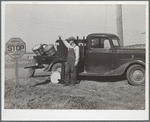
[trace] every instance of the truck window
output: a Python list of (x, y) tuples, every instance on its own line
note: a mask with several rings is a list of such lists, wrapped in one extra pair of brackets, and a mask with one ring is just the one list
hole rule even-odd
[(119, 39), (118, 39), (114, 37), (113, 36), (112, 41), (115, 47), (118, 46), (120, 46), (119, 41)]
[(104, 41), (104, 48), (106, 49), (110, 49), (110, 44), (108, 39), (107, 39), (105, 40)]
[(91, 43), (91, 48), (96, 48), (109, 49), (110, 48), (110, 44), (108, 39), (106, 38), (92, 38)]
[(99, 38), (93, 38), (91, 41), (91, 47), (94, 48), (99, 48), (100, 47), (100, 43), (98, 42), (100, 42)]

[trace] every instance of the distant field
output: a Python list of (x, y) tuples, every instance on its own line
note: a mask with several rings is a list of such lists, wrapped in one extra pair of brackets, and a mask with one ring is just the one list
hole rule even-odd
[[(29, 57), (35, 56), (35, 54), (30, 52), (25, 54), (20, 58), (18, 60), (19, 63), (18, 64), (19, 68), (25, 67), (27, 65), (27, 61)], [(14, 61), (9, 55), (5, 55), (5, 68), (14, 68)]]
[[(26, 54), (34, 54), (34, 52), (26, 52)], [(9, 55), (6, 53), (5, 51), (5, 55)]]

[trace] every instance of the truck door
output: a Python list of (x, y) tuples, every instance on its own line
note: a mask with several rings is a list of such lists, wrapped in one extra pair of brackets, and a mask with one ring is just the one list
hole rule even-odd
[(113, 50), (112, 50), (110, 42), (108, 38), (104, 37), (95, 37), (91, 38), (88, 42), (90, 43), (89, 46), (86, 51), (85, 58), (85, 71), (91, 73), (100, 73), (102, 74), (110, 72), (112, 70), (114, 62), (113, 55)]

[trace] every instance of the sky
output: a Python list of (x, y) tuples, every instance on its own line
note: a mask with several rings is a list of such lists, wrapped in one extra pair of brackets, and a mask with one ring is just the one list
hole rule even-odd
[[(77, 4), (69, 3), (71, 4), (59, 4), (59, 2), (56, 4), (36, 4), (39, 2), (33, 2), (33, 4), (22, 3), (20, 4), (12, 4), (8, 2), (6, 3), (3, 11), (4, 11), (5, 18), (3, 18), (5, 22), (5, 43), (9, 41), (13, 37), (20, 37), (26, 44), (26, 48), (27, 52), (31, 52), (33, 47), (37, 44), (54, 44), (60, 34), (63, 40), (71, 36), (82, 38), (92, 33), (110, 33), (117, 34), (116, 23), (116, 4), (102, 4), (99, 1), (98, 4), (87, 4), (80, 2)], [(146, 4), (122, 4), (123, 28), (123, 35), (124, 45), (139, 44), (146, 44), (146, 34), (141, 34), (146, 32)]]

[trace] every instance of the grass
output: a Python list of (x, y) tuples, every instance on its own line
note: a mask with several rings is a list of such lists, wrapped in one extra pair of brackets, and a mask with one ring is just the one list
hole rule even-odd
[(83, 97), (78, 97), (66, 95), (62, 95), (58, 93), (57, 94), (53, 91), (43, 92), (38, 92), (41, 91), (39, 88), (32, 88), (27, 90), (25, 87), (20, 86), (20, 87), (18, 90), (18, 96), (12, 95), (17, 90), (12, 90), (10, 87), (11, 91), (11, 94), (8, 93), (8, 91), (5, 95), (5, 109), (89, 109), (96, 108), (94, 102), (89, 102)]
[(32, 78), (29, 84), (24, 85), (20, 85), (18, 89), (18, 94), (19, 95), (15, 96), (16, 91), (15, 87), (11, 87), (16, 85), (14, 83), (9, 81), (10, 80), (5, 81), (5, 109), (83, 109), (96, 109), (103, 110), (107, 109), (114, 110), (124, 110), (122, 109), (129, 110), (144, 110), (145, 108), (145, 87), (143, 86), (139, 86), (137, 87), (129, 85), (126, 81), (118, 82), (114, 83), (110, 82), (106, 82), (102, 83), (91, 81), (83, 81), (79, 84), (78, 84), (74, 87), (64, 87), (60, 84), (51, 84), (53, 83), (43, 84), (38, 86), (30, 87), (32, 83), (36, 84), (36, 81), (41, 82), (41, 78), (39, 78), (40, 80), (38, 81), (37, 78)]

